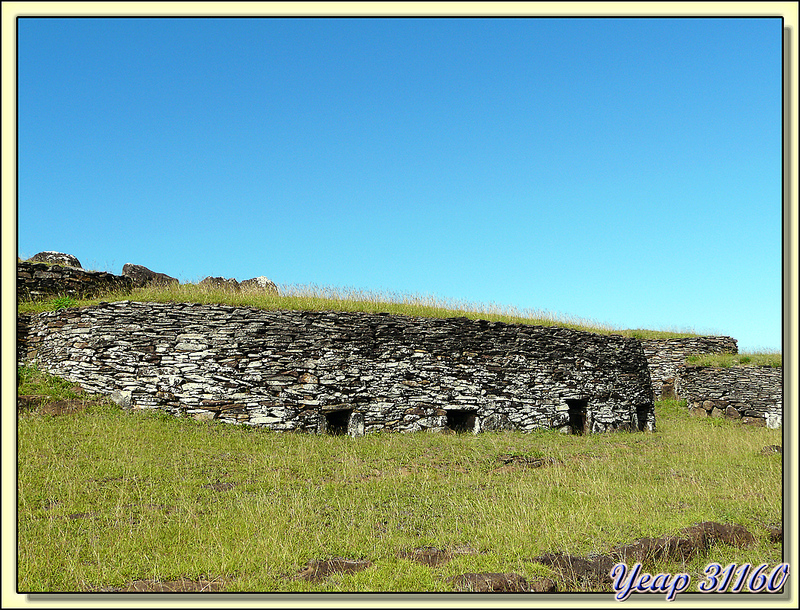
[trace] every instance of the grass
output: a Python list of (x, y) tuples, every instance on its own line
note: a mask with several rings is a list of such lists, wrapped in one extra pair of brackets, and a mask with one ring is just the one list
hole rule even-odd
[[(468, 318), (502, 322), (564, 327), (604, 334), (615, 334), (642, 339), (667, 338), (697, 336), (691, 331), (665, 331), (641, 329), (620, 329), (592, 320), (531, 309), (525, 309), (493, 303), (479, 303), (438, 297), (434, 295), (374, 291), (314, 285), (279, 285), (280, 296), (255, 290), (240, 292), (188, 283), (159, 287), (134, 288), (131, 292), (110, 293), (101, 297), (76, 301), (73, 306), (95, 305), (103, 301), (131, 300), (145, 302), (189, 302), (207, 304), (221, 304), (270, 310), (350, 311), (381, 312), (411, 316), (442, 318), (463, 316)], [(23, 301), (17, 304), (19, 313), (38, 313), (54, 310), (51, 299), (43, 301)]]
[[(227, 591), (448, 591), (446, 577), (468, 572), (516, 572), (530, 579), (550, 575), (549, 569), (530, 560), (538, 554), (560, 551), (581, 555), (604, 552), (640, 537), (671, 534), (704, 519), (744, 525), (757, 536), (757, 545), (747, 550), (721, 545), (689, 564), (666, 564), (661, 571), (688, 572), (697, 583), (707, 562), (773, 564), (782, 562), (782, 547), (768, 542), (765, 526), (780, 523), (782, 512), (782, 456), (760, 454), (764, 445), (781, 444), (781, 431), (689, 416), (683, 402), (657, 402), (657, 432), (567, 436), (556, 432), (453, 435), (429, 433), (368, 435), (359, 439), (287, 433), (124, 410), (100, 399), (81, 413), (56, 417), (28, 411), (18, 418), (18, 587), (20, 592), (83, 591), (102, 586), (120, 586), (137, 579), (218, 579)], [(373, 567), (355, 574), (334, 576), (317, 585), (292, 578), (308, 561), (337, 556), (373, 561)], [(68, 384), (27, 366), (19, 370), (19, 393), (49, 394), (56, 400), (77, 391)], [(450, 547), (471, 546), (479, 554), (458, 556), (446, 564), (430, 568), (398, 557), (398, 552), (422, 546)], [(556, 462), (540, 468), (507, 465), (499, 458), (507, 454), (555, 458)]]
[(686, 363), (696, 366), (717, 367), (725, 368), (739, 366), (761, 366), (778, 368), (782, 367), (782, 354), (778, 352), (745, 352), (737, 354), (706, 354), (694, 355), (687, 357)]

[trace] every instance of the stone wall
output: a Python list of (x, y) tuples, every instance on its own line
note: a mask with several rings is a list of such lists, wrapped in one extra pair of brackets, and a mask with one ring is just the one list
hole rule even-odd
[(678, 369), (686, 363), (686, 359), (689, 355), (715, 353), (738, 353), (738, 347), (735, 339), (725, 336), (702, 336), (698, 337), (642, 340), (643, 349), (647, 358), (656, 399), (676, 397), (674, 385)]
[(131, 278), (115, 275), (107, 272), (87, 271), (80, 268), (34, 262), (17, 262), (17, 294), (18, 300), (35, 300), (55, 296), (69, 296), (74, 298), (91, 297), (117, 290), (130, 290), (133, 284)]
[(746, 366), (724, 367), (682, 366), (676, 375), (676, 390), (681, 399), (686, 399), (690, 410), (693, 414), (740, 419), (745, 423), (765, 426), (776, 428), (782, 426), (782, 388), (783, 379), (782, 368)]
[(564, 329), (455, 318), (437, 319), (366, 313), (270, 311), (228, 306), (123, 301), (19, 317), (19, 358), (36, 361), (43, 370), (81, 384), (87, 391), (113, 395), (120, 404), (137, 409), (163, 409), (174, 414), (267, 427), (276, 430), (361, 433), (383, 431), (519, 429), (525, 431), (552, 427), (575, 433), (621, 430), (654, 430), (655, 420), (652, 387), (644, 353), (639, 340)]

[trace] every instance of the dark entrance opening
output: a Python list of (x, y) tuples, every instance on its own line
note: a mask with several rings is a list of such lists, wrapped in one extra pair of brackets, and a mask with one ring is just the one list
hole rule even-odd
[(458, 433), (469, 432), (474, 432), (477, 415), (477, 409), (450, 409), (446, 411), (446, 427)]
[(584, 435), (587, 431), (587, 407), (588, 401), (580, 399), (567, 399), (570, 433), (577, 435)]
[(647, 428), (647, 421), (650, 410), (648, 405), (637, 405), (636, 410), (636, 429), (639, 431), (645, 431)]
[(345, 435), (348, 431), (348, 426), (353, 410), (351, 409), (343, 409), (324, 413), (326, 426), (325, 426), (327, 434), (334, 435)]

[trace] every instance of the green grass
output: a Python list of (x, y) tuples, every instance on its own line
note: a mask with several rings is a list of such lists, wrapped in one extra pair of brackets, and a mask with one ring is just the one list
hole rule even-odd
[(55, 376), (48, 375), (42, 372), (34, 365), (27, 366), (18, 368), (18, 395), (36, 395), (46, 397), (54, 401), (62, 400), (75, 399), (79, 398), (81, 395), (76, 389), (74, 384)]
[[(102, 301), (109, 302), (123, 300), (146, 302), (187, 302), (207, 304), (221, 304), (270, 310), (348, 311), (379, 312), (412, 316), (442, 318), (463, 316), (473, 319), (550, 326), (558, 326), (604, 334), (615, 334), (642, 339), (683, 337), (696, 336), (694, 332), (675, 330), (617, 329), (610, 325), (587, 319), (532, 309), (525, 309), (493, 303), (478, 303), (418, 294), (372, 291), (316, 285), (279, 285), (280, 296), (255, 290), (238, 292), (188, 283), (159, 287), (136, 288), (129, 292), (110, 293), (98, 298), (75, 301), (74, 306), (96, 305)], [(40, 313), (54, 309), (51, 301), (23, 301), (17, 304), (19, 313)]]
[[(781, 547), (768, 542), (765, 526), (781, 522), (782, 456), (760, 454), (765, 445), (781, 444), (781, 431), (689, 416), (683, 403), (657, 402), (657, 432), (567, 436), (556, 432), (453, 435), (429, 433), (368, 435), (359, 439), (287, 433), (122, 410), (105, 400), (81, 413), (58, 417), (27, 413), (18, 419), (18, 587), (20, 591), (80, 591), (102, 586), (120, 586), (137, 579), (221, 579), (228, 591), (448, 591), (444, 578), (467, 572), (516, 572), (530, 579), (551, 574), (530, 559), (545, 552), (601, 553), (644, 536), (662, 536), (705, 519), (745, 525), (758, 537), (757, 546), (747, 550), (720, 546), (689, 564), (660, 565), (670, 572), (687, 571), (699, 582), (706, 563), (781, 563)], [(336, 556), (371, 560), (374, 565), (362, 573), (334, 576), (317, 585), (292, 578), (308, 561)], [(466, 544), (480, 552), (431, 568), (397, 557), (400, 551), (428, 545), (443, 548)], [(25, 367), (19, 371), (19, 391), (62, 396), (69, 384)], [(498, 457), (509, 454), (554, 458), (556, 462), (540, 468), (508, 467)], [(214, 491), (209, 484), (232, 483), (228, 490)]]
[(737, 354), (708, 354), (692, 355), (687, 358), (686, 363), (695, 366), (718, 367), (725, 368), (739, 366), (763, 366), (779, 368), (782, 367), (782, 354), (778, 352), (745, 352)]

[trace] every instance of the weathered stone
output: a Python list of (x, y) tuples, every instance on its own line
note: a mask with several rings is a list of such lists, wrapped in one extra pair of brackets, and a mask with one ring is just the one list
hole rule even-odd
[(525, 578), (518, 574), (512, 573), (467, 573), (455, 576), (449, 577), (445, 580), (453, 586), (454, 590), (461, 592), (531, 592), (531, 586)]
[[(124, 301), (18, 318), (19, 359), (35, 358), (45, 370), (79, 383), (94, 393), (127, 392), (115, 396), (119, 403), (137, 408), (160, 408), (177, 415), (191, 408), (220, 414), (220, 420), (283, 429), (359, 435), (367, 432), (451, 429), (478, 432), (489, 429), (517, 429), (526, 432), (553, 427), (574, 433), (653, 430), (655, 421), (648, 366), (638, 340), (558, 328), (469, 320), (465, 318), (436, 319), (351, 312), (274, 311), (187, 303), (140, 303)], [(574, 367), (575, 361), (592, 362), (593, 366)], [(410, 379), (427, 381), (411, 386), (403, 384)], [(411, 359), (410, 353), (424, 353), (430, 356)], [(313, 362), (314, 374), (305, 372)]]
[(131, 399), (132, 393), (129, 391), (113, 390), (110, 395), (110, 399), (121, 407), (125, 409), (131, 408)]
[[(682, 395), (675, 381), (679, 368), (684, 365), (688, 356), (698, 354), (731, 353), (738, 353), (738, 348), (736, 340), (730, 337), (722, 336), (700, 336), (696, 337), (641, 340), (647, 358), (656, 399), (671, 397), (670, 388), (676, 398), (687, 398)], [(662, 394), (666, 387), (667, 395)]]
[(616, 562), (611, 557), (604, 555), (588, 558), (578, 557), (563, 553), (548, 553), (541, 556), (535, 557), (532, 561), (551, 567), (557, 572), (562, 581), (572, 583), (581, 583), (585, 585), (609, 585), (612, 581), (610, 574), (612, 569)]
[(681, 533), (691, 539), (703, 543), (707, 548), (719, 542), (732, 546), (743, 548), (749, 547), (756, 542), (754, 535), (741, 525), (733, 524), (723, 524), (716, 522), (703, 522), (683, 529)]
[(28, 260), (31, 262), (40, 262), (52, 265), (58, 265), (82, 269), (81, 265), (78, 259), (72, 255), (64, 253), (52, 251), (45, 251), (36, 254)]
[(633, 562), (648, 563), (678, 561), (687, 561), (696, 555), (706, 551), (707, 546), (705, 538), (679, 537), (668, 536), (659, 538), (641, 538), (630, 544), (619, 547), (613, 552), (629, 563)]
[(142, 287), (148, 285), (163, 286), (180, 283), (177, 279), (165, 274), (152, 271), (144, 266), (127, 263), (123, 266), (122, 273), (123, 276), (131, 278), (135, 287)]
[(716, 409), (724, 412), (725, 417), (736, 419), (746, 424), (779, 428), (782, 424), (782, 383), (783, 377), (781, 368), (757, 366), (711, 367), (683, 365), (679, 368), (676, 380), (676, 391), (681, 398), (686, 399), (690, 407), (702, 404), (703, 408), (713, 412)]
[(741, 415), (737, 409), (731, 406), (727, 406), (725, 409), (725, 417), (729, 419), (740, 419)]
[(209, 276), (200, 281), (198, 285), (216, 288), (220, 288), (225, 290), (240, 291), (240, 286), (237, 280), (233, 278), (213, 277)]
[(770, 445), (764, 447), (761, 451), (761, 455), (782, 454), (782, 446), (778, 445)]
[(278, 295), (279, 291), (275, 283), (264, 276), (260, 276), (258, 277), (242, 281), (239, 285), (242, 290), (249, 291), (261, 291)]
[(119, 276), (104, 272), (86, 271), (78, 267), (55, 265), (48, 265), (42, 262), (31, 262), (26, 261), (17, 263), (17, 294), (18, 300), (37, 300), (57, 295), (78, 298), (92, 297), (115, 291), (129, 291), (132, 286), (132, 282), (130, 278)]

